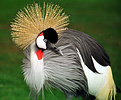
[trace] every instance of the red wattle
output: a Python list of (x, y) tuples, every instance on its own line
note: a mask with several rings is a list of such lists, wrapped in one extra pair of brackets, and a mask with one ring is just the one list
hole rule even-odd
[(40, 51), (39, 49), (36, 53), (38, 60), (41, 60), (43, 58), (43, 54), (42, 49)]

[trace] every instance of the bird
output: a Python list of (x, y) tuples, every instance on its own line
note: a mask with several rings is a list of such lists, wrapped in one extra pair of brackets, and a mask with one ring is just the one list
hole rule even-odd
[(87, 34), (73, 29), (70, 29), (66, 27), (69, 23), (69, 15), (67, 15), (59, 5), (55, 5), (51, 3), (47, 4), (44, 3), (42, 8), (39, 3), (36, 3), (29, 5), (23, 10), (18, 11), (13, 23), (11, 21), (11, 33), (12, 39), (15, 43), (18, 48), (23, 49), (25, 57), (23, 59), (23, 72), (24, 78), (26, 82), (30, 89), (30, 94), (33, 100), (37, 100), (38, 97), (41, 91), (44, 91), (44, 87), (48, 88), (53, 87), (58, 89), (64, 93), (66, 97), (66, 100), (71, 100), (75, 97), (81, 97), (85, 100), (115, 100), (116, 91), (121, 89), (116, 86), (114, 81), (109, 57), (104, 49), (97, 41)]

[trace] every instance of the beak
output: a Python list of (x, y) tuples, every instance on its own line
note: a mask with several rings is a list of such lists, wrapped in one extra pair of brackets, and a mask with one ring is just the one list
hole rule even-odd
[(48, 41), (47, 44), (48, 49), (50, 49), (58, 54), (61, 54), (59, 55), (63, 56), (63, 53), (55, 44), (51, 43)]
[(54, 50), (57, 54), (61, 54), (59, 55), (63, 56), (63, 52), (58, 48), (57, 47), (54, 43), (54, 45), (53, 52)]

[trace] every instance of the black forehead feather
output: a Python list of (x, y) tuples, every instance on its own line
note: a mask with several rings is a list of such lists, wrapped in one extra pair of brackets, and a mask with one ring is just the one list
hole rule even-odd
[(52, 43), (56, 43), (58, 40), (58, 35), (56, 31), (52, 28), (49, 28), (43, 31), (44, 38), (48, 40)]

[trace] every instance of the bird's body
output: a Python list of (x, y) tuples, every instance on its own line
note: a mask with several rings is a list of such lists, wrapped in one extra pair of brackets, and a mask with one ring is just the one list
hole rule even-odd
[[(89, 95), (98, 96), (99, 96), (98, 99), (102, 100), (104, 100), (99, 98), (103, 97), (104, 96), (101, 94), (100, 93), (102, 88), (104, 88), (104, 90), (101, 91), (105, 92), (106, 90), (107, 94), (105, 97), (109, 96), (110, 92), (115, 92), (115, 84), (113, 83), (110, 85), (113, 85), (111, 87), (107, 87), (111, 84), (105, 82), (107, 82), (110, 75), (108, 73), (110, 70), (110, 62), (108, 57), (106, 53), (102, 47), (96, 41), (86, 34), (81, 32), (70, 29), (69, 29), (59, 35), (59, 39), (56, 45), (61, 51), (62, 51), (63, 55), (61, 55), (49, 49), (43, 51), (43, 58), (40, 60), (38, 60), (36, 52), (39, 50), (36, 46), (35, 42), (30, 45), (25, 51), (25, 56), (26, 56), (23, 61), (24, 63), (24, 68), (23, 68), (26, 81), (29, 86), (30, 86), (31, 90), (38, 94), (41, 89), (42, 89), (44, 85), (55, 87), (59, 89), (65, 93), (67, 97), (67, 98), (71, 96), (71, 97), (75, 96), (77, 97), (82, 96), (88, 98), (89, 98)], [(98, 60), (98, 59), (103, 60), (104, 60), (104, 62), (100, 64)], [(89, 48), (93, 46), (94, 50), (94, 51)], [(95, 52), (99, 52), (98, 50), (103, 53), (92, 53)], [(92, 62), (86, 64), (87, 60)], [(94, 58), (95, 56), (101, 58)], [(111, 79), (111, 82), (113, 82), (113, 79)], [(106, 87), (105, 89), (104, 87), (105, 83)], [(82, 52), (84, 54), (82, 57)], [(87, 54), (87, 58), (82, 58), (86, 57)]]
[(109, 57), (103, 48), (98, 42), (88, 35), (84, 33), (71, 29), (65, 28), (66, 25), (68, 25), (68, 21), (69, 16), (64, 13), (62, 13), (62, 9), (57, 5), (50, 4), (45, 5), (45, 2), (42, 9), (39, 4), (35, 3), (32, 5), (28, 5), (27, 8), (24, 8), (25, 12), (21, 10), (18, 12), (17, 16), (14, 20), (11, 25), (12, 32), (11, 34), (16, 45), (22, 49), (24, 49), (25, 58), (23, 60), (23, 73), (25, 77), (25, 80), (30, 89), (33, 100), (37, 100), (37, 98), (42, 89), (43, 92), (43, 86), (48, 87), (52, 86), (60, 90), (65, 93), (67, 100), (72, 100), (73, 96), (78, 97), (82, 96), (85, 100), (109, 100), (115, 99), (116, 91), (116, 87), (113, 79)]

